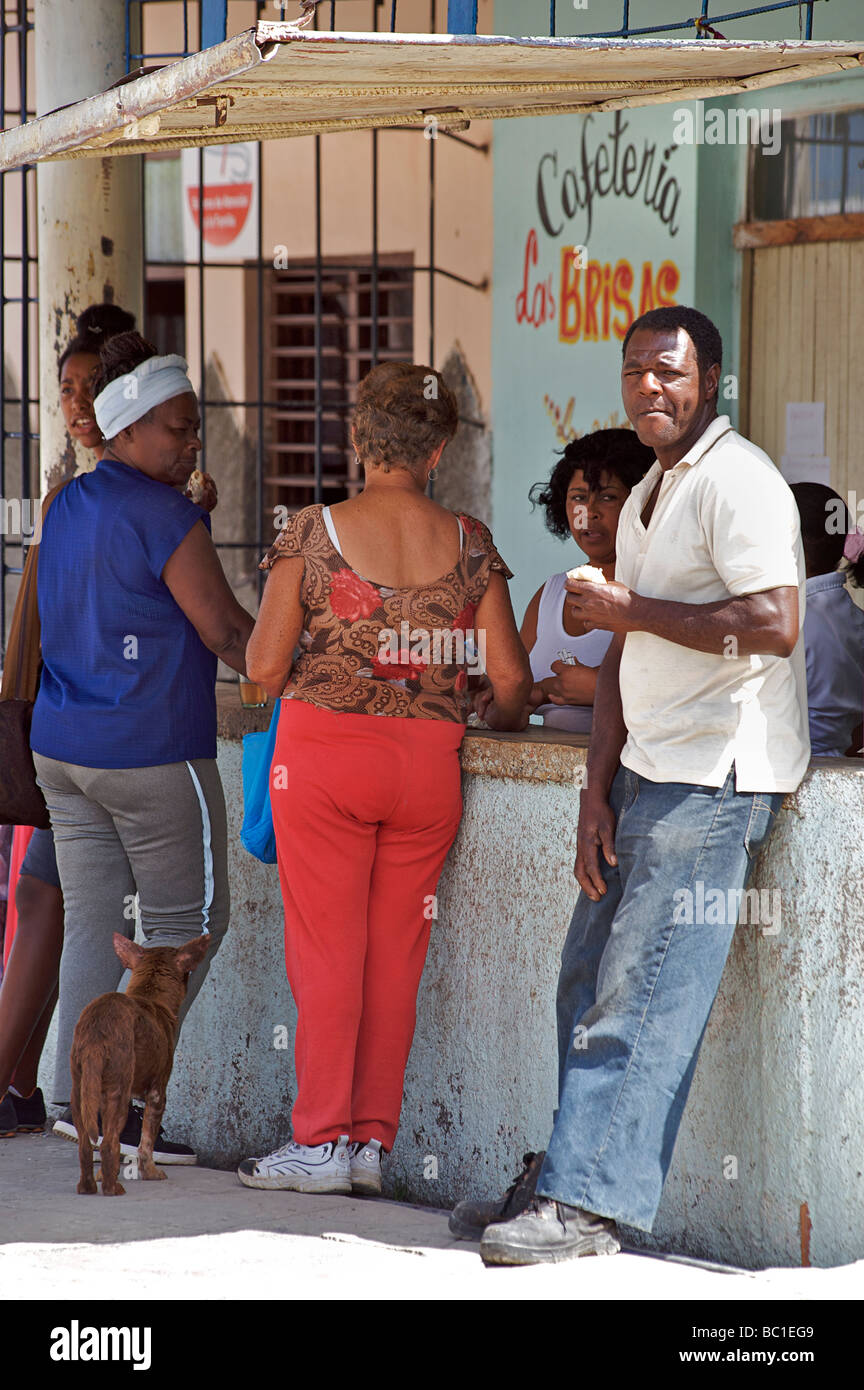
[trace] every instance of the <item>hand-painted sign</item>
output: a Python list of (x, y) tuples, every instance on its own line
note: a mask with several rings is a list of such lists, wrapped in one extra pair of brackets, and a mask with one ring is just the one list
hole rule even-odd
[(626, 425), (620, 394), (621, 346), (629, 325), (648, 309), (678, 302), (694, 303), (696, 148), (673, 139), (672, 105), (568, 117), (500, 122), (495, 127), (495, 231), (493, 367), (495, 454), (493, 493), (495, 527), (503, 545), (511, 525), (514, 545), (524, 545), (528, 486), (549, 473), (557, 450), (570, 439), (598, 428)]
[[(683, 191), (678, 174), (691, 164), (686, 155), (673, 167), (681, 146), (660, 147), (669, 132), (633, 132), (636, 121), (644, 122), (645, 113), (617, 112), (580, 119), (581, 133), (575, 158), (568, 162), (567, 146), (572, 142), (573, 121), (567, 123), (567, 145), (560, 140), (562, 121), (536, 123), (556, 127), (536, 160), (530, 224), (525, 236), (519, 289), (515, 299), (516, 321), (537, 327), (554, 320), (561, 343), (621, 341), (634, 318), (651, 308), (676, 302), (681, 281), (678, 248), (693, 253), (687, 237), (680, 237)], [(627, 253), (612, 257), (608, 251), (617, 241)], [(657, 247), (657, 255), (647, 258), (646, 251)]]

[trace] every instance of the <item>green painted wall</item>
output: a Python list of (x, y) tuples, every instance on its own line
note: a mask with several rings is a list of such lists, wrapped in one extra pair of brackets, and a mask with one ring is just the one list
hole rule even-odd
[[(539, 582), (555, 569), (580, 562), (575, 546), (560, 547), (548, 538), (537, 513), (532, 514), (526, 500), (527, 487), (553, 459), (553, 441), (541, 434), (530, 466), (496, 426), (496, 414), (504, 421), (508, 415), (506, 393), (512, 390), (513, 364), (500, 330), (519, 290), (518, 274), (501, 274), (502, 258), (498, 255), (493, 286), (494, 307), (492, 424), (494, 437), (493, 488), (493, 527), (503, 552), (518, 573), (511, 590), (518, 616)], [(740, 376), (742, 257), (732, 246), (732, 225), (745, 218), (749, 145), (702, 145), (697, 149), (695, 278), (692, 302), (715, 321), (724, 340), (724, 372)], [(780, 86), (741, 96), (712, 98), (705, 107), (765, 107), (788, 115), (864, 106), (864, 69), (861, 74), (847, 74)], [(590, 0), (585, 10), (558, 0), (556, 30), (559, 35), (587, 35), (620, 27), (622, 0)], [(815, 5), (814, 39), (861, 39), (864, 52), (864, 3), (860, 0), (833, 0)], [(515, 35), (549, 34), (549, 0), (495, 0), (495, 31)], [(718, 24), (727, 39), (798, 39), (797, 8)], [(517, 173), (513, 162), (521, 142), (507, 129), (517, 122), (496, 122), (495, 168), (496, 244), (503, 238), (498, 212), (509, 208), (506, 191)], [(686, 18), (688, 0), (631, 0), (630, 19), (632, 27)], [(712, 0), (711, 11), (741, 9), (740, 0)], [(652, 36), (685, 39), (697, 36), (692, 29)], [(738, 420), (738, 402), (732, 398), (723, 403), (734, 423)], [(638, 131), (641, 113), (635, 109), (626, 114)]]

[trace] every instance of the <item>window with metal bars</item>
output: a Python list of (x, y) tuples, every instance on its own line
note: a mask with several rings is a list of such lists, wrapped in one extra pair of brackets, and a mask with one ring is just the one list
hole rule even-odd
[(757, 146), (752, 155), (750, 196), (750, 215), (755, 221), (864, 213), (864, 111), (860, 110), (825, 112), (782, 120), (778, 134), (780, 150), (774, 157)]
[[(348, 420), (359, 382), (376, 362), (413, 359), (413, 274), (412, 257), (379, 257), (377, 269), (358, 258), (351, 266), (323, 260), (320, 290), (320, 335), (316, 346), (316, 278), (314, 261), (274, 271), (270, 285), (267, 329), (268, 397), (275, 402), (266, 450), (267, 506), (284, 505), (291, 512), (315, 502), (317, 493), (331, 503), (355, 494), (363, 485), (349, 435)], [(320, 479), (316, 477), (316, 429), (320, 431)]]

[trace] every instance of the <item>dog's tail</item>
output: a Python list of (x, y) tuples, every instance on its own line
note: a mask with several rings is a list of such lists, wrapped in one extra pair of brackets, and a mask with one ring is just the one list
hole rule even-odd
[(85, 1053), (81, 1059), (81, 1071), (79, 1087), (79, 1115), (76, 1119), (79, 1135), (83, 1132), (95, 1148), (99, 1144), (98, 1111), (102, 1087), (103, 1060), (100, 1049), (95, 1049), (91, 1052)]

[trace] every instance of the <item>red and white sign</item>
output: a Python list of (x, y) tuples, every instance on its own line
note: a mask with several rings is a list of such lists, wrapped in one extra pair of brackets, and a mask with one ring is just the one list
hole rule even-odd
[[(205, 262), (230, 261), (258, 258), (258, 150), (254, 143), (239, 143), (204, 148), (202, 152), (195, 148), (182, 150), (184, 251), (186, 260), (198, 260), (203, 218), (203, 248)], [(203, 162), (203, 184), (199, 182)]]

